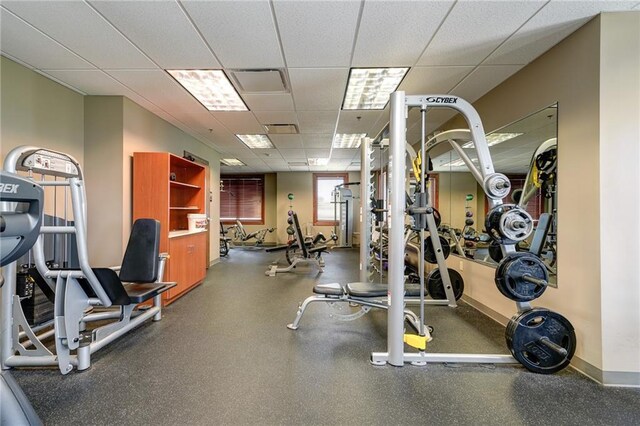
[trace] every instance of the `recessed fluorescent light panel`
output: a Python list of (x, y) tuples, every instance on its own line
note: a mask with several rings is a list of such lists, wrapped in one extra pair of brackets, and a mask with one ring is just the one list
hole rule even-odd
[(247, 111), (248, 109), (242, 99), (227, 78), (223, 71), (219, 70), (167, 70), (179, 83), (210, 111)]
[(350, 72), (348, 84), (344, 99), (342, 108), (345, 110), (358, 109), (383, 109), (388, 102), (390, 93), (394, 92), (406, 74), (409, 68), (352, 68)]
[(271, 149), (275, 147), (270, 140), (267, 135), (259, 134), (255, 134), (251, 135), (236, 135), (248, 148), (255, 149)]
[(329, 161), (329, 158), (309, 158), (308, 160), (308, 164), (311, 166), (324, 166), (328, 165)]
[(245, 164), (241, 161), (235, 158), (230, 158), (226, 159), (221, 159), (220, 161), (224, 164), (228, 166), (243, 166), (247, 165)]
[[(519, 136), (524, 133), (493, 133), (486, 136), (486, 140), (489, 147), (494, 146), (501, 143)], [(473, 148), (474, 146), (473, 142), (470, 141), (461, 146), (464, 148)]]
[(348, 148), (359, 148), (361, 143), (361, 139), (366, 136), (365, 132), (360, 134), (336, 134), (333, 141), (333, 148), (347, 149)]

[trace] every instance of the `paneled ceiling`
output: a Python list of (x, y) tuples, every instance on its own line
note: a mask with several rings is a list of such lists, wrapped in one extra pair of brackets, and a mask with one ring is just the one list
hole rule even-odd
[[(473, 102), (601, 12), (640, 9), (639, 1), (568, 1), (556, 0), (496, 1), (389, 1), (374, 0), (324, 1), (259, 0), (255, 1), (0, 1), (1, 54), (86, 95), (124, 95), (220, 152), (223, 157), (235, 157), (246, 163), (243, 172), (339, 170), (359, 170), (358, 150), (330, 149), (334, 133), (366, 133), (373, 138), (388, 122), (388, 107), (380, 111), (340, 111), (350, 67), (411, 66), (399, 89), (412, 94), (443, 93), (455, 94)], [(240, 93), (250, 112), (209, 112), (164, 71), (168, 69), (223, 69), (228, 74), (237, 69), (282, 69), (289, 86), (287, 93)], [(271, 135), (276, 150), (248, 150), (233, 134), (263, 133), (262, 124), (291, 123), (298, 125), (300, 135)], [(434, 130), (454, 114), (428, 114), (428, 131)], [(329, 166), (293, 166), (312, 158), (330, 156)], [(410, 143), (420, 138), (416, 114), (408, 120)], [(238, 168), (223, 167), (223, 171), (238, 171)]]

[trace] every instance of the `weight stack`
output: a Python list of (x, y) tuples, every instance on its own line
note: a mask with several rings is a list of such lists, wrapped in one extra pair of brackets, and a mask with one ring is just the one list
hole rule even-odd
[(19, 272), (17, 275), (16, 292), (20, 299), (21, 304), (26, 320), (30, 326), (36, 326), (48, 321), (53, 320), (54, 314), (54, 306), (38, 286), (28, 272)]

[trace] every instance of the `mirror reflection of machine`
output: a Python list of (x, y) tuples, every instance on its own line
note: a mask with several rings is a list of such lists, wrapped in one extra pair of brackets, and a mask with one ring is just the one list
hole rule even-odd
[(353, 209), (354, 211), (353, 202), (354, 199), (352, 191), (348, 186), (355, 185), (360, 185), (359, 181), (337, 185), (332, 193), (334, 208), (334, 233), (337, 237), (337, 242), (335, 248), (351, 248), (353, 245)]

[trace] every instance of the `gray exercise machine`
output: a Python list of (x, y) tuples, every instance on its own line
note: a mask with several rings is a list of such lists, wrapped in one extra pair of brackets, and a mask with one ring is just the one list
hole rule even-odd
[[(17, 260), (29, 251), (38, 238), (42, 221), (43, 199), (43, 188), (29, 180), (0, 171), (0, 268)], [(0, 375), (0, 425), (41, 425), (42, 423), (25, 395), (19, 386), (7, 371), (3, 371)], [(0, 288), (4, 283), (4, 275), (0, 270)]]
[[(54, 308), (54, 320), (34, 327), (28, 324), (16, 293), (16, 262), (5, 265), (5, 283), (2, 289), (0, 333), (0, 363), (3, 368), (57, 366), (63, 375), (75, 369), (84, 370), (91, 366), (91, 354), (148, 320), (161, 320), (161, 294), (176, 285), (162, 282), (166, 255), (159, 253), (159, 222), (151, 219), (139, 219), (134, 223), (121, 267), (91, 268), (88, 258), (86, 197), (83, 174), (79, 163), (70, 155), (38, 147), (22, 146), (10, 151), (5, 158), (4, 171), (13, 176), (19, 171), (26, 173), (35, 186), (35, 174), (41, 178), (36, 183), (45, 189), (61, 187), (67, 188), (73, 217), (73, 225), (57, 226), (41, 226), (32, 253), (36, 267), (34, 273), (45, 291), (53, 296)], [(45, 260), (43, 235), (75, 235), (79, 269), (50, 269)], [(52, 336), (55, 342), (55, 352), (42, 342)], [(138, 305), (148, 301), (152, 305), (136, 309)], [(54, 199), (51, 203), (60, 202)]]
[[(328, 247), (323, 244), (317, 244), (321, 242), (318, 238), (314, 239), (313, 244), (308, 244), (302, 232), (296, 212), (290, 211), (289, 218), (291, 219), (294, 232), (294, 241), (289, 245), (266, 250), (269, 252), (280, 250), (286, 250), (286, 257), (289, 264), (287, 267), (279, 267), (277, 261), (273, 264), (265, 271), (265, 275), (273, 277), (278, 273), (284, 273), (293, 272), (294, 269), (302, 265), (311, 266), (317, 268), (319, 274), (324, 272), (325, 263), (322, 255), (328, 251)], [(322, 242), (325, 238), (322, 236)]]

